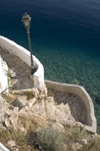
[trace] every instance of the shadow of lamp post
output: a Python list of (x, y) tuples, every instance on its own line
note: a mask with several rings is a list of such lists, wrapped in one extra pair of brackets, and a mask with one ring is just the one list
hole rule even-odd
[(22, 21), (27, 31), (28, 38), (29, 46), (30, 53), (31, 63), (31, 74), (34, 74), (36, 72), (37, 68), (35, 68), (33, 59), (32, 54), (31, 42), (30, 37), (30, 30), (29, 32), (31, 18), (27, 13), (25, 13), (22, 18)]

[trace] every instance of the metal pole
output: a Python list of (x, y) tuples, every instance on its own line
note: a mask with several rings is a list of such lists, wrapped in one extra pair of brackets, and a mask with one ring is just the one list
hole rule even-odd
[(29, 27), (26, 28), (27, 30), (28, 39), (30, 52), (31, 65), (31, 74), (34, 74), (36, 72), (37, 68), (34, 67), (34, 64), (32, 54), (31, 44), (30, 35)]
[(31, 64), (32, 69), (33, 67), (33, 62), (32, 51), (31, 46), (30, 33), (29, 28), (26, 28), (27, 30), (28, 39), (30, 52)]

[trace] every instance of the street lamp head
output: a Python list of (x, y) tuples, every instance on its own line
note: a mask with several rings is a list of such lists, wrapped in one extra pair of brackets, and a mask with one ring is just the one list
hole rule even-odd
[(27, 13), (25, 13), (22, 18), (22, 21), (25, 27), (26, 28), (30, 28), (30, 24), (31, 18)]

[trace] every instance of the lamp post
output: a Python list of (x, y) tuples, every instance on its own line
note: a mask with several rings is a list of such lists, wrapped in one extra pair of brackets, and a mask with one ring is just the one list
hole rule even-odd
[(31, 43), (30, 36), (30, 30), (29, 32), (31, 18), (27, 13), (25, 13), (22, 18), (22, 21), (27, 31), (28, 38), (29, 46), (30, 53), (31, 63), (31, 74), (34, 74), (36, 70), (36, 67), (35, 69), (32, 55)]

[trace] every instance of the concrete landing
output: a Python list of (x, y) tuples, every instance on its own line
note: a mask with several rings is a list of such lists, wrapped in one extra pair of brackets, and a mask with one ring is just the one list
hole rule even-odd
[(31, 80), (30, 75), (30, 67), (18, 57), (12, 54), (11, 54), (7, 51), (1, 49), (0, 53), (2, 57), (7, 64), (9, 68), (9, 74), (10, 74), (12, 78), (11, 77), (11, 82), (13, 86), (13, 89), (16, 90), (26, 89), (33, 88), (34, 86), (34, 82)]
[(71, 111), (71, 115), (76, 119), (74, 120), (81, 122), (83, 124), (87, 124), (86, 117), (86, 110), (85, 106), (80, 97), (76, 95), (71, 93), (66, 93), (68, 92), (64, 93), (57, 91), (52, 90), (54, 94), (54, 100), (59, 104), (64, 103), (62, 104), (66, 104), (64, 105), (68, 104)]

